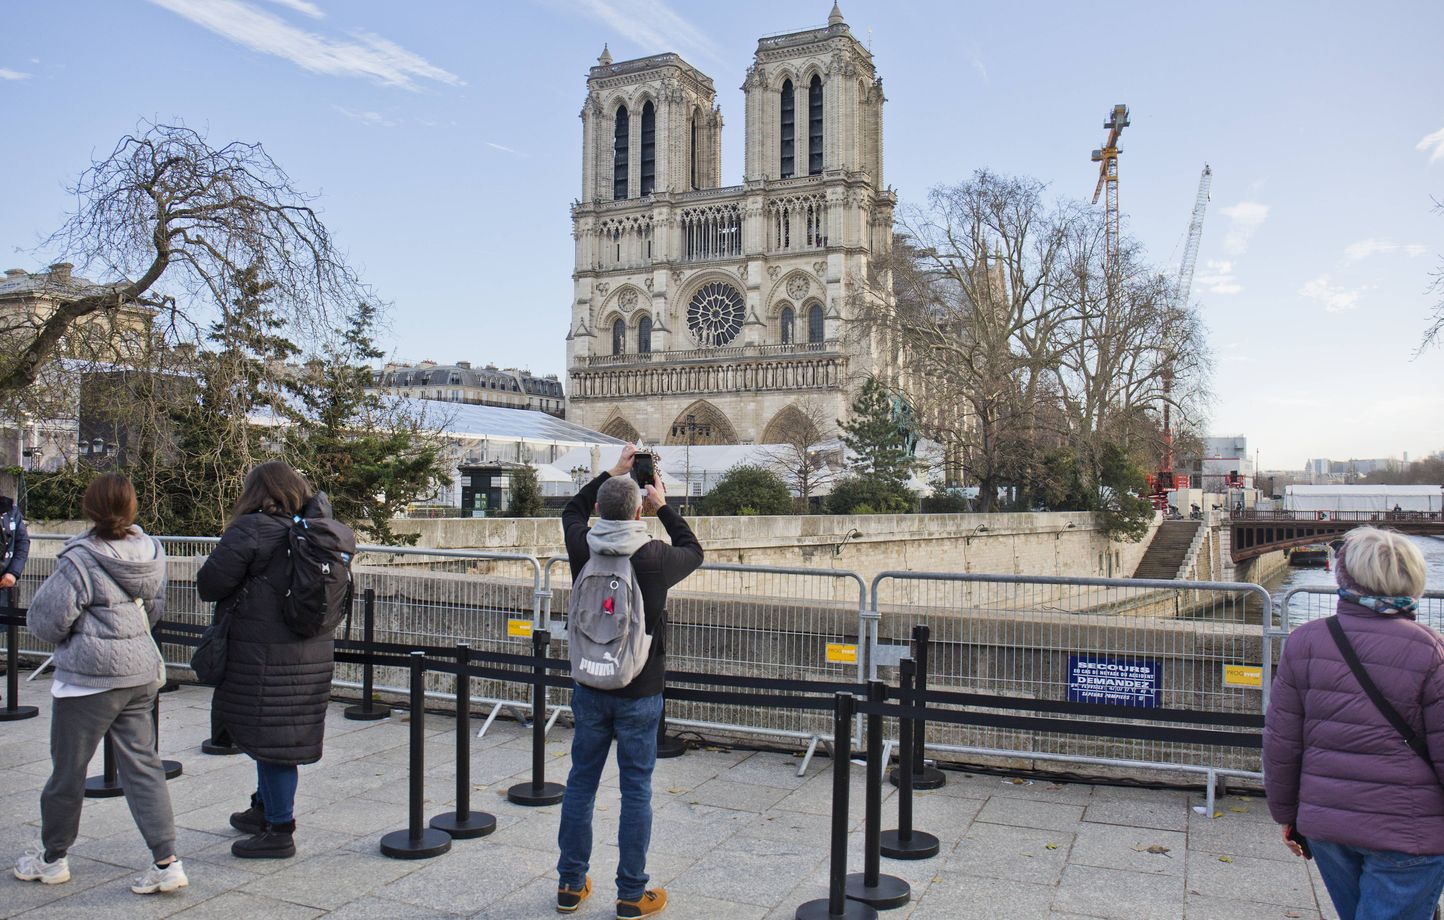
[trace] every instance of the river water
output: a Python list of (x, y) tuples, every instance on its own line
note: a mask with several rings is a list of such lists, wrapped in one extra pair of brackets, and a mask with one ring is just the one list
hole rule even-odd
[[(1281, 598), (1289, 589), (1302, 586), (1336, 588), (1334, 573), (1321, 568), (1290, 567), (1283, 574), (1264, 585), (1275, 599)], [(1444, 539), (1426, 536), (1412, 536), (1411, 539), (1424, 555), (1427, 567), (1427, 586), (1429, 590), (1444, 591)], [(1334, 610), (1334, 597), (1309, 594), (1296, 596), (1290, 605), (1290, 619), (1294, 624), (1318, 617), (1332, 614)], [(1421, 605), (1420, 620), (1436, 628), (1444, 628), (1444, 599), (1429, 600)]]

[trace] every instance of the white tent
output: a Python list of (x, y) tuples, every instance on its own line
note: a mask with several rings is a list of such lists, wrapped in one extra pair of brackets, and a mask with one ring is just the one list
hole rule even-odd
[(1437, 512), (1444, 509), (1444, 485), (1291, 485), (1286, 487), (1283, 499), (1283, 511), (1313, 512), (1324, 511), (1381, 513), (1398, 509), (1415, 512)]

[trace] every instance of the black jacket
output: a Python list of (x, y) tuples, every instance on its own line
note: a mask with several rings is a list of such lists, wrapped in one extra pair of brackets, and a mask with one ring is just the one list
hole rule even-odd
[[(702, 547), (681, 515), (670, 506), (664, 505), (657, 514), (672, 543), (654, 539), (637, 550), (631, 559), (643, 597), (647, 633), (653, 637), (647, 663), (632, 683), (617, 691), (599, 691), (630, 698), (648, 696), (663, 692), (665, 683), (666, 607), (668, 589), (682, 580), (704, 562)], [(599, 487), (611, 476), (604, 472), (585, 486), (567, 503), (562, 516), (566, 547), (575, 583), (591, 554), (586, 538), (589, 531), (589, 519), (595, 505)]]
[[(213, 697), (216, 719), (239, 748), (259, 761), (296, 765), (316, 762), (321, 758), (325, 717), (332, 684), (334, 640), (330, 633), (312, 638), (300, 638), (284, 624), (279, 603), (289, 582), (287, 558), (289, 518), (258, 512), (246, 515), (228, 527), (195, 579), (201, 600), (232, 606), (225, 674)], [(317, 493), (303, 513), (309, 518), (331, 517), (331, 508), (324, 494)]]
[(5, 530), (3, 535), (4, 547), (4, 567), (0, 574), (12, 574), (18, 579), (26, 566), (30, 547), (30, 540), (26, 526), (20, 511), (16, 508), (0, 516), (0, 524)]

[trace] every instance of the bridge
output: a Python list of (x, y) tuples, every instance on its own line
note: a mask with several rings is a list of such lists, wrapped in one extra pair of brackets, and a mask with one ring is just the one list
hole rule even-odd
[(1260, 511), (1247, 510), (1233, 513), (1228, 521), (1231, 531), (1231, 555), (1235, 564), (1267, 553), (1317, 543), (1328, 543), (1341, 538), (1350, 530), (1363, 526), (1373, 526), (1416, 535), (1444, 536), (1444, 512), (1394, 511), (1390, 512), (1280, 511)]

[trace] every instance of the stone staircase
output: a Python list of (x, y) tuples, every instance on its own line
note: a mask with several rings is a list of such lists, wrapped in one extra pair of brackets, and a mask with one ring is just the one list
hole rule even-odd
[(1175, 521), (1163, 521), (1133, 574), (1133, 578), (1161, 579), (1174, 580), (1187, 560), (1203, 522), (1193, 520)]

